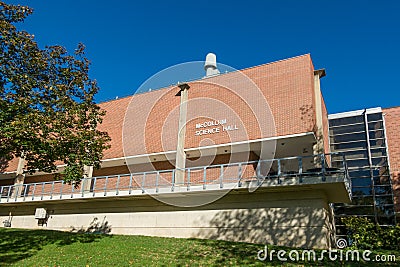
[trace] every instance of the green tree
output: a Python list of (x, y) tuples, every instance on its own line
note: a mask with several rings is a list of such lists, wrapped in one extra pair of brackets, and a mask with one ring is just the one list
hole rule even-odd
[(95, 80), (90, 79), (88, 74), (90, 62), (84, 55), (85, 46), (79, 44), (73, 55), (68, 54), (65, 48), (61, 46), (50, 46), (40, 49), (33, 36), (27, 32), (18, 30), (14, 24), (21, 22), (32, 13), (32, 9), (24, 6), (9, 5), (0, 1), (0, 150), (0, 157), (4, 165), (14, 158), (21, 157), (25, 159), (25, 169), (31, 173), (37, 171), (56, 172), (56, 165), (65, 164), (64, 175), (64, 181), (78, 181), (82, 178), (84, 165), (98, 167), (102, 156), (103, 150), (108, 148), (109, 138), (108, 134), (97, 129), (105, 113), (94, 101), (94, 97), (99, 89)]

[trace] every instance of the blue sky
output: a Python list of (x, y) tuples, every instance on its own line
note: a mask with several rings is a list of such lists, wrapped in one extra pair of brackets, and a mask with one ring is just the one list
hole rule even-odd
[(92, 61), (91, 76), (97, 80), (101, 88), (96, 100), (100, 102), (132, 94), (140, 85), (157, 72), (172, 65), (190, 61), (202, 61), (208, 52), (216, 52), (218, 62), (240, 69), (308, 53), (312, 56), (315, 68), (326, 68), (327, 76), (322, 79), (323, 93), (329, 113), (379, 106), (388, 107), (400, 105), (400, 1), (350, 1), (273, 0), (219, 1), (127, 1), (78, 0), (60, 1), (5, 1), (9, 3), (18, 3), (31, 6), (36, 11), (19, 27), (34, 34), (40, 46), (57, 44), (65, 46), (71, 53), (80, 41), (87, 46), (87, 57)]

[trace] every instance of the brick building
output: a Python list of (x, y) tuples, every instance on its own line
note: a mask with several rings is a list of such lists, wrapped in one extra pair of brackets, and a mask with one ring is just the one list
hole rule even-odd
[[(88, 166), (85, 177), (79, 185), (68, 185), (61, 181), (54, 181), (52, 174), (22, 174), (20, 179), (15, 179), (16, 174), (23, 169), (23, 159), (14, 159), (0, 176), (0, 217), (15, 227), (44, 227), (63, 230), (86, 228), (94, 218), (103, 218), (113, 233), (209, 238), (309, 247), (332, 247), (335, 236), (334, 217), (331, 203), (351, 203), (351, 188), (346, 157), (341, 154), (329, 154), (330, 148), (328, 115), (320, 89), (320, 78), (325, 76), (325, 70), (314, 70), (310, 55), (305, 55), (223, 74), (218, 73), (212, 57), (205, 64), (207, 74), (205, 78), (99, 104), (107, 112), (100, 129), (108, 132), (112, 140), (110, 149), (105, 151), (100, 170), (94, 170)], [(396, 144), (390, 150), (391, 143), (395, 144), (398, 109), (388, 109), (386, 118), (391, 170), (396, 170)], [(398, 183), (393, 183), (394, 189), (398, 191)]]
[(397, 222), (400, 222), (400, 107), (395, 107), (391, 108), (386, 108), (382, 110), (385, 115), (386, 135), (389, 158), (390, 170), (392, 179), (394, 200), (395, 205), (395, 209), (397, 216)]

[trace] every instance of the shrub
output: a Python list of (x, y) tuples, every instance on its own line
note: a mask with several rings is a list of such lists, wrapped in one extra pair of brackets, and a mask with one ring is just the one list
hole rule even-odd
[(363, 249), (400, 249), (400, 225), (392, 226), (382, 227), (372, 222), (366, 218), (360, 217), (348, 217), (342, 219), (347, 228), (348, 232), (348, 236), (354, 241), (352, 246), (356, 248)]

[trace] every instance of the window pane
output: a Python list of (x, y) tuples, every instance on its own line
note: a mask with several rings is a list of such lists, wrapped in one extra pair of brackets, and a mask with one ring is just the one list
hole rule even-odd
[(352, 186), (355, 186), (368, 187), (372, 185), (372, 182), (370, 178), (354, 178), (350, 179), (352, 180)]
[(375, 185), (390, 185), (390, 180), (388, 175), (381, 175), (383, 176), (374, 177), (374, 181)]
[(378, 219), (378, 223), (381, 225), (395, 225), (395, 216), (379, 216)]
[(372, 165), (375, 166), (382, 166), (387, 165), (387, 161), (386, 157), (383, 157), (379, 158), (372, 158)]
[(346, 159), (364, 158), (368, 158), (368, 154), (366, 150), (357, 150), (359, 151), (355, 151), (343, 152), (343, 155), (344, 153)]
[(385, 143), (384, 139), (380, 138), (382, 139), (370, 139), (370, 146), (373, 147), (385, 147)]
[(367, 116), (367, 120), (369, 121), (373, 121), (382, 120), (382, 113), (375, 113), (371, 114), (368, 114)]
[(372, 195), (372, 191), (371, 187), (352, 187), (352, 194), (355, 196), (359, 196)]
[[(339, 144), (333, 144), (333, 151), (339, 150), (350, 149), (366, 149), (367, 147), (367, 142), (365, 141), (358, 141), (360, 142), (355, 142)], [(334, 143), (333, 140), (332, 143)]]
[(381, 148), (377, 149), (371, 149), (371, 156), (373, 157), (377, 157), (386, 156), (386, 149), (384, 148)]
[(346, 215), (374, 215), (374, 210), (373, 206), (346, 206), (338, 208), (337, 213), (339, 215), (345, 214)]
[(345, 134), (355, 132), (365, 131), (365, 125), (363, 124), (357, 124), (355, 125), (351, 125), (343, 126), (332, 128), (330, 128), (330, 131), (331, 135), (334, 134)]
[(347, 163), (348, 167), (353, 167), (368, 166), (369, 164), (367, 159), (362, 159), (358, 160), (347, 160)]
[(375, 130), (377, 131), (370, 130), (369, 133), (369, 138), (371, 139), (384, 138), (384, 131), (382, 130)]
[(333, 126), (336, 126), (348, 124), (363, 123), (364, 121), (364, 116), (360, 115), (359, 116), (355, 116), (343, 118), (333, 119), (329, 120), (329, 124)]
[(380, 186), (376, 186), (374, 187), (375, 191), (375, 194), (378, 195), (387, 195), (392, 193), (392, 189), (390, 185), (385, 186), (381, 185)]
[(373, 197), (371, 196), (367, 196), (369, 197), (353, 197), (352, 204), (357, 205), (372, 205), (374, 204)]
[(370, 178), (371, 174), (369, 168), (368, 169), (354, 170), (349, 170), (349, 176), (352, 177), (359, 177)]
[(338, 143), (354, 141), (362, 141), (366, 140), (366, 134), (364, 133), (355, 133), (353, 134), (341, 135), (337, 135), (333, 137), (334, 143)]
[(379, 206), (390, 204), (393, 204), (393, 199), (391, 195), (389, 196), (376, 196), (375, 201), (376, 201), (376, 205)]
[(376, 207), (378, 216), (393, 216), (394, 214), (394, 206), (392, 205), (388, 205), (384, 206), (378, 206)]

